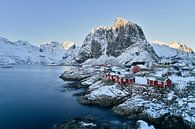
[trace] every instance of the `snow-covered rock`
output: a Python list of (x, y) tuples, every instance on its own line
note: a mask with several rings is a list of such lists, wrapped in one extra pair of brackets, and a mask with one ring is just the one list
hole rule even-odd
[[(155, 62), (158, 58), (150, 44), (148, 43), (142, 30), (138, 25), (129, 21), (125, 19), (119, 18), (118, 17), (115, 21), (114, 25), (111, 27), (99, 27), (94, 29), (88, 34), (81, 47), (77, 56), (76, 57), (76, 61), (80, 63), (82, 63), (86, 61), (89, 63), (90, 62), (94, 63), (94, 61), (97, 62), (102, 61), (101, 63), (108, 63), (107, 59), (108, 61), (109, 59), (111, 63), (117, 64), (116, 63), (124, 64), (133, 61), (138, 61)], [(87, 61), (92, 58), (92, 61)], [(95, 61), (97, 59), (98, 61)]]
[(98, 82), (90, 86), (89, 90), (88, 91), (89, 93), (84, 96), (80, 98), (79, 102), (83, 104), (96, 104), (102, 106), (111, 106), (116, 105), (116, 104), (121, 102), (128, 94), (128, 92), (127, 92), (120, 87), (115, 85), (107, 85), (103, 84), (103, 82), (98, 81)]
[[(141, 118), (146, 120), (155, 121), (155, 119), (161, 118), (164, 115), (168, 113), (168, 110), (166, 109), (164, 104), (154, 103), (148, 100), (143, 99), (141, 96), (136, 96), (127, 100), (123, 103), (119, 105), (114, 108), (114, 112), (118, 114), (123, 116), (124, 115), (130, 117), (135, 117)], [(136, 116), (135, 115), (136, 113)]]
[[(90, 77), (85, 79), (81, 81), (81, 84), (84, 85), (88, 86), (93, 87), (94, 83), (96, 84), (98, 80), (102, 80), (101, 79), (101, 77), (97, 74), (93, 75), (95, 76), (90, 76)], [(100, 81), (100, 82), (101, 82), (102, 81)]]
[(93, 75), (94, 72), (92, 68), (86, 69), (85, 69), (78, 67), (74, 67), (66, 71), (64, 71), (64, 73), (59, 77), (66, 81), (80, 81), (89, 77)]
[(152, 126), (147, 125), (149, 124), (147, 123), (146, 122), (142, 120), (138, 120), (136, 123), (136, 124), (138, 127), (138, 129), (155, 129), (154, 126), (150, 125)]
[[(113, 82), (104, 80), (101, 77), (101, 72), (97, 72), (93, 67), (87, 65), (76, 69), (78, 70), (73, 69), (68, 72), (64, 72), (63, 76), (67, 78), (79, 79), (83, 85), (87, 85), (87, 89), (78, 99), (80, 103), (85, 104), (93, 104), (103, 106), (112, 106), (113, 111), (117, 114), (123, 116), (134, 119), (141, 119), (146, 121), (152, 124), (156, 127), (164, 127), (168, 129), (179, 128), (194, 129), (195, 125), (195, 98), (195, 91), (194, 82), (195, 78), (191, 76), (187, 77), (184, 77), (173, 75), (169, 77), (173, 82), (174, 86), (169, 88), (161, 89), (153, 87), (146, 85), (142, 85), (147, 83), (146, 77), (139, 76), (135, 76), (137, 84), (133, 85), (119, 85)], [(156, 74), (160, 76), (164, 73), (165, 69), (158, 68), (157, 72)], [(113, 69), (117, 70), (120, 67), (114, 66)]]

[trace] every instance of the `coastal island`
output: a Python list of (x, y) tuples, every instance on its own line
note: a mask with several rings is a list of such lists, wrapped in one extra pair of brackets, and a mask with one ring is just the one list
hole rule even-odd
[[(162, 50), (169, 48), (174, 52), (174, 48), (170, 46), (178, 45), (178, 43), (170, 43), (169, 47), (165, 45), (157, 45), (161, 43), (154, 43), (153, 46), (148, 43), (141, 28), (137, 25), (124, 19), (117, 18), (113, 27), (100, 27), (95, 29), (87, 36), (76, 57), (75, 58), (75, 62), (82, 64), (80, 67), (76, 67), (68, 71), (65, 71), (60, 77), (66, 81), (77, 81), (76, 87), (79, 88), (83, 87), (85, 90), (78, 98), (78, 102), (85, 105), (93, 105), (112, 108), (113, 112), (122, 117), (128, 118), (130, 120), (137, 120), (138, 125), (136, 128), (141, 129), (142, 124), (147, 125), (144, 121), (145, 121), (155, 126), (147, 128), (168, 129), (173, 129), (186, 128), (193, 129), (195, 126), (195, 98), (194, 94), (195, 90), (194, 88), (195, 80), (194, 74), (195, 69), (193, 61), (189, 59), (189, 54), (194, 55), (192, 51), (185, 51), (183, 50), (177, 51), (177, 57), (171, 55), (163, 54)], [(91, 128), (96, 128), (97, 123), (85, 124)], [(81, 120), (81, 123), (86, 121)], [(68, 121), (67, 124), (71, 124)], [(156, 51), (160, 49), (161, 51)]]

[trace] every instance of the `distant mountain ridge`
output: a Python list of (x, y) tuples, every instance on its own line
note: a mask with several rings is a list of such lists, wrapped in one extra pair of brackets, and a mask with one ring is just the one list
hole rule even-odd
[(0, 64), (43, 64), (66, 65), (74, 65), (81, 64), (88, 65), (99, 64), (122, 65), (126, 65), (131, 64), (138, 61), (145, 62), (148, 64), (156, 63), (165, 59), (165, 61), (170, 60), (178, 60), (181, 62), (185, 60), (187, 62), (195, 60), (195, 56), (194, 52), (191, 47), (181, 43), (177, 42), (173, 42), (167, 43), (165, 42), (155, 41), (151, 43), (148, 42), (141, 27), (134, 23), (125, 19), (121, 18), (117, 18), (112, 26), (101, 26), (93, 29), (86, 37), (81, 47), (76, 46), (74, 43), (75, 42), (65, 41), (61, 43), (54, 41), (38, 46), (33, 45), (26, 41), (18, 40), (20, 41), (12, 42), (5, 38), (0, 37)]
[(185, 44), (177, 42), (163, 42), (156, 40), (152, 42), (155, 44), (164, 45), (175, 49), (179, 49), (178, 50), (190, 53), (194, 53), (193, 49)]
[(195, 58), (195, 54), (191, 47), (188, 47), (187, 45), (180, 43), (176, 42), (172, 42), (168, 43), (164, 42), (155, 41), (150, 44), (153, 46), (153, 47), (158, 56), (162, 59), (175, 60), (179, 61), (180, 62), (193, 62), (193, 61)]
[[(21, 40), (14, 42), (8, 40), (8, 39), (0, 37), (0, 64), (61, 64), (71, 59), (78, 49), (71, 41), (69, 45), (67, 41), (65, 42), (67, 43), (61, 43), (55, 42), (53, 41), (46, 44), (40, 45), (40, 47), (33, 45), (26, 41), (21, 41)], [(65, 48), (64, 46), (65, 44)]]

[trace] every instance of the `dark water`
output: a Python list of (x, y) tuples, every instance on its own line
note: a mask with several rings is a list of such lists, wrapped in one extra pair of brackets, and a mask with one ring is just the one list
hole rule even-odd
[(79, 116), (90, 115), (95, 115), (102, 119), (116, 122), (118, 119), (111, 111), (110, 109), (105, 109), (94, 107), (84, 106), (77, 103), (76, 98), (72, 95), (80, 91), (76, 90), (66, 89), (67, 83), (57, 77), (65, 70), (71, 68), (64, 66), (30, 66), (24, 65), (26, 66), (15, 66), (12, 68), (0, 68), (0, 129), (50, 129), (53, 125), (66, 119)]

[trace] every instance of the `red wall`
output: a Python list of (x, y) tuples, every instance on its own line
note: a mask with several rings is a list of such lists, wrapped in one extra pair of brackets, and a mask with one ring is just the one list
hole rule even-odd
[(171, 80), (167, 80), (166, 84), (167, 82), (166, 86), (167, 86), (171, 87), (172, 85), (172, 81)]

